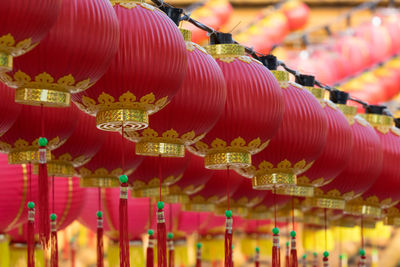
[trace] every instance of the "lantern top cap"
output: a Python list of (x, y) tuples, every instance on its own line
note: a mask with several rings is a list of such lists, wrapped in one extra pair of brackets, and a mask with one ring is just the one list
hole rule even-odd
[(190, 42), (191, 41), (191, 37), (192, 35), (191, 31), (183, 28), (180, 28), (180, 31), (183, 37), (186, 42)]
[(382, 126), (386, 126), (390, 127), (393, 126), (394, 122), (393, 118), (389, 116), (381, 114), (368, 113), (366, 114), (362, 114), (361, 116), (373, 126), (375, 127)]
[(178, 27), (181, 20), (181, 17), (183, 13), (183, 9), (179, 8), (172, 7), (168, 6), (163, 6), (159, 8), (175, 23)]
[(309, 87), (313, 87), (315, 82), (315, 77), (311, 75), (299, 74), (300, 75), (296, 75), (296, 83), (300, 84), (300, 85)]
[(330, 93), (330, 100), (335, 103), (338, 104), (346, 105), (347, 101), (349, 98), (349, 93), (337, 90), (332, 90)]
[(213, 44), (205, 47), (206, 51), (211, 55), (214, 57), (231, 57), (244, 56), (245, 54), (245, 50), (243, 46), (236, 44)]
[(289, 73), (287, 71), (277, 70), (271, 70), (271, 71), (276, 79), (277, 79), (278, 82), (288, 82), (289, 80)]

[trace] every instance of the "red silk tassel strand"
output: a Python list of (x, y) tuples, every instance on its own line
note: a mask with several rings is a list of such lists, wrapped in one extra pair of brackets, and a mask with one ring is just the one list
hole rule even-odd
[(198, 245), (197, 247), (196, 254), (196, 267), (201, 267), (202, 265), (202, 251), (201, 246)]
[(318, 255), (319, 254), (315, 253), (313, 255), (313, 267), (318, 267)]
[(98, 216), (97, 223), (97, 267), (104, 267), (104, 254), (103, 235), (103, 218)]
[(72, 243), (71, 246), (71, 251), (70, 249), (71, 255), (71, 267), (75, 267), (76, 265), (76, 250), (75, 243)]
[(174, 267), (174, 261), (175, 263), (174, 256), (174, 240), (172, 239), (171, 238), (168, 242), (168, 250), (169, 256), (168, 263), (168, 267)]
[(290, 247), (289, 242), (286, 242), (286, 247), (285, 262), (285, 267), (290, 267)]
[(35, 247), (34, 232), (34, 228), (35, 212), (34, 208), (29, 208), (28, 215), (28, 219), (27, 238), (27, 256), (28, 254), (27, 265), (29, 267), (35, 267)]
[(49, 191), (48, 176), (46, 160), (46, 146), (40, 146), (39, 151), (39, 167), (38, 171), (39, 193), (39, 237), (44, 249), (48, 247), (50, 236), (50, 232), (49, 211)]
[(364, 255), (360, 255), (360, 258), (359, 265), (357, 266), (361, 267), (365, 267), (367, 266), (366, 262), (367, 264), (366, 256)]
[(260, 265), (260, 251), (258, 247), (257, 247), (255, 251), (255, 267), (259, 267)]
[(57, 224), (56, 220), (52, 220), (50, 224), (51, 224), (51, 242), (50, 240), (51, 246), (51, 253), (50, 266), (53, 267), (58, 267), (58, 245), (57, 228)]
[(305, 254), (302, 259), (302, 267), (307, 267), (307, 260)]
[(154, 238), (152, 233), (149, 237), (148, 246), (146, 252), (146, 267), (153, 267), (154, 265)]
[(323, 257), (323, 267), (329, 267), (329, 261), (328, 257)]
[(226, 218), (225, 239), (225, 267), (232, 267), (232, 251), (233, 227), (233, 221), (232, 217)]
[(120, 189), (119, 215), (120, 221), (120, 234), (119, 238), (120, 246), (120, 267), (129, 267), (130, 262), (129, 261), (129, 251), (128, 228), (128, 194), (128, 190), (127, 183), (125, 182), (121, 184)]
[(290, 259), (290, 267), (298, 267), (297, 246), (296, 248), (296, 236), (292, 236), (291, 239)]
[[(279, 267), (281, 266), (280, 261), (280, 254), (279, 237), (279, 232), (273, 234), (273, 238), (272, 255), (272, 267)], [(276, 229), (278, 228), (274, 228), (274, 230)]]
[(157, 256), (158, 260), (158, 267), (167, 267), (167, 259), (166, 254), (167, 250), (166, 245), (166, 228), (164, 211), (162, 208), (157, 210), (157, 242), (158, 252)]

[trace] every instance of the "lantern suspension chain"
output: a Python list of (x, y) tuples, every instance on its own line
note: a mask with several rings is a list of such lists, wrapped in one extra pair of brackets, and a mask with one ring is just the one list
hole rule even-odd
[[(196, 20), (191, 17), (180, 9), (180, 13), (183, 15), (178, 19), (181, 21), (186, 21), (192, 24), (198, 28), (208, 33), (208, 36), (213, 37), (218, 41), (218, 33), (222, 32), (217, 31), (203, 23)], [(261, 61), (261, 57), (267, 57), (271, 55), (265, 55), (261, 53), (256, 51), (252, 48), (241, 44), (238, 42), (233, 40), (233, 44), (238, 44), (244, 47), (246, 53), (250, 55), (254, 58)], [(355, 8), (350, 13), (346, 14), (347, 17), (359, 10), (362, 10), (368, 8), (373, 10), (380, 1), (381, 0), (373, 0), (373, 1), (365, 3)], [(277, 65), (283, 68), (288, 72), (297, 77), (301, 75), (300, 72), (289, 67), (282, 61), (278, 60)], [(314, 84), (321, 88), (331, 92), (332, 91), (340, 91), (340, 90), (332, 86), (327, 85), (315, 79)], [(151, 0), (154, 4), (162, 9), (162, 7), (175, 8), (174, 6), (161, 0)], [(361, 104), (365, 108), (366, 108), (371, 105), (367, 102), (351, 96), (351, 94), (349, 94), (348, 100)], [(389, 112), (385, 112), (389, 116), (393, 116)]]

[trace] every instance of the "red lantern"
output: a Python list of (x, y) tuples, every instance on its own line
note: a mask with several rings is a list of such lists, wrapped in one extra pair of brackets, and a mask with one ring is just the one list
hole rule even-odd
[(307, 83), (306, 79), (310, 76), (300, 76), (301, 82), (320, 102), (327, 118), (328, 128), (327, 141), (320, 156), (315, 160), (312, 166), (308, 170), (297, 177), (297, 182), (296, 186), (277, 190), (277, 193), (300, 196), (313, 196), (313, 187), (318, 187), (329, 183), (342, 171), (343, 171), (350, 157), (352, 145), (352, 134), (349, 123), (341, 111), (330, 101), (324, 99), (326, 90), (312, 87), (313, 83), (313, 78), (311, 83)]
[(207, 223), (211, 216), (213, 216), (211, 212), (200, 212), (186, 211), (182, 211), (179, 215), (178, 226), (178, 230), (190, 235), (199, 230), (203, 225)]
[[(70, 106), (70, 94), (85, 90), (96, 82), (106, 71), (118, 47), (118, 36), (119, 32), (118, 23), (115, 14), (107, 0), (63, 0), (57, 21), (48, 34), (33, 51), (15, 59), (13, 72), (0, 74), (0, 79), (11, 87), (17, 88), (15, 98), (17, 102), (31, 105), (60, 106)], [(36, 3), (39, 15), (43, 4)], [(41, 28), (44, 24), (39, 24)]]
[(382, 170), (374, 184), (361, 196), (353, 200), (346, 204), (345, 212), (355, 215), (370, 216), (377, 218), (381, 217), (381, 208), (385, 208), (392, 206), (400, 200), (400, 195), (397, 189), (400, 182), (400, 168), (398, 161), (400, 158), (400, 130), (393, 126), (393, 118), (382, 114), (383, 112), (382, 107), (378, 106), (369, 106), (366, 111), (368, 113), (363, 116), (374, 128), (377, 135), (378, 135), (383, 152)]
[(214, 126), (223, 110), (225, 103), (226, 94), (224, 77), (218, 65), (212, 57), (200, 46), (190, 41), (191, 32), (181, 29), (186, 42), (186, 50), (188, 61), (188, 69), (181, 89), (166, 108), (151, 117), (151, 126), (141, 131), (135, 131), (127, 132), (126, 136), (137, 143), (136, 148), (136, 153), (140, 155), (156, 156), (161, 155), (175, 157), (183, 157), (185, 152), (185, 145), (189, 145), (200, 139)]
[[(84, 225), (93, 231), (96, 231), (97, 227), (97, 220), (96, 211), (103, 211), (103, 225), (104, 233), (110, 238), (114, 240), (118, 240), (119, 234), (119, 189), (115, 188), (100, 189), (94, 188), (87, 188), (85, 194), (85, 198), (83, 202), (82, 212), (78, 220)], [(141, 237), (149, 223), (149, 198), (131, 198), (128, 202), (128, 207), (129, 225), (128, 232), (129, 240), (133, 240)], [(98, 202), (99, 198), (99, 191), (101, 203)]]
[[(231, 210), (233, 207), (233, 212), (240, 215), (245, 216), (248, 214), (248, 210), (257, 205), (264, 199), (268, 192), (267, 191), (255, 190), (252, 187), (252, 181), (249, 179), (242, 179), (241, 183), (239, 184), (238, 189), (233, 194), (230, 200)], [(236, 208), (237, 212), (234, 212)]]
[[(341, 104), (337, 105), (346, 116), (351, 126), (351, 130), (353, 135), (353, 143), (351, 155), (345, 169), (330, 183), (314, 190), (314, 197), (308, 200), (313, 206), (323, 208), (344, 209), (345, 200), (350, 200), (359, 196), (367, 190), (374, 182), (378, 176), (382, 168), (382, 149), (379, 138), (372, 127), (364, 119), (357, 115), (357, 108)], [(342, 92), (338, 92), (334, 94), (347, 94)]]
[[(105, 138), (104, 142), (100, 149), (89, 162), (82, 166), (77, 168), (77, 170), (81, 177), (81, 186), (86, 187), (115, 187), (120, 186), (119, 175), (132, 173), (137, 167), (142, 162), (143, 158), (134, 154), (135, 144), (131, 142), (126, 142), (120, 134), (116, 133), (104, 133), (100, 132), (97, 134), (104, 134)], [(124, 167), (122, 164), (122, 157), (124, 157)]]
[[(228, 34), (217, 33), (215, 39), (213, 43), (224, 40), (225, 44), (217, 44), (206, 47), (207, 51), (216, 59), (225, 77), (227, 88), (227, 98), (224, 112), (212, 130), (200, 141), (191, 147), (192, 152), (205, 156), (205, 168), (216, 169), (246, 167), (251, 164), (251, 155), (263, 150), (268, 145), (268, 139), (272, 137), (280, 124), (283, 113), (284, 105), (281, 91), (271, 72), (258, 61), (244, 55), (244, 47), (232, 43), (232, 36)], [(260, 127), (263, 123), (266, 127)]]
[(119, 49), (110, 67), (103, 77), (89, 90), (73, 96), (73, 100), (79, 105), (82, 110), (89, 114), (96, 115), (97, 127), (103, 130), (114, 131), (119, 130), (123, 124), (126, 130), (136, 130), (146, 128), (148, 124), (148, 116), (163, 108), (179, 90), (185, 76), (187, 64), (187, 59), (184, 40), (177, 27), (162, 11), (148, 4), (122, 1), (112, 1), (119, 21), (121, 31)]
[(283, 6), (283, 11), (285, 15), (288, 19), (290, 30), (293, 31), (298, 30), (304, 27), (307, 23), (310, 16), (310, 10), (308, 6), (303, 2), (296, 0), (290, 0), (292, 1), (287, 1)]
[[(0, 180), (1, 182), (0, 207), (0, 213), (2, 214), (2, 218), (0, 222), (0, 233), (4, 233), (11, 230), (16, 227), (18, 227), (22, 224), (27, 222), (28, 209), (27, 206), (28, 201), (33, 201), (37, 199), (37, 176), (29, 180), (28, 174), (29, 166), (24, 164), (20, 165), (9, 165), (7, 161), (7, 156), (3, 154), (0, 154), (0, 172), (1, 176)], [(29, 191), (31, 187), (33, 191)]]
[(175, 158), (149, 157), (145, 157), (143, 161), (132, 175), (129, 176), (129, 182), (132, 186), (132, 194), (136, 197), (154, 197), (159, 196), (161, 186), (162, 193), (168, 195), (169, 191), (169, 186), (172, 185), (181, 179), (190, 160), (190, 154), (183, 158)]
[(382, 20), (382, 24), (387, 30), (389, 34), (391, 39), (392, 49), (392, 54), (395, 54), (399, 52), (400, 48), (400, 26), (399, 22), (400, 20), (400, 16), (399, 12), (395, 9), (387, 8), (388, 9), (383, 9), (378, 11), (378, 17)]
[(204, 162), (203, 158), (194, 155), (190, 155), (190, 161), (181, 179), (169, 187), (168, 191), (168, 195), (163, 198), (169, 203), (178, 203), (185, 204), (188, 200), (188, 195), (192, 195), (198, 192), (204, 188), (206, 183), (213, 175), (213, 171), (204, 168)]
[(56, 21), (61, 6), (62, 0), (42, 0), (39, 2), (35, 2), (27, 0), (7, 0), (2, 2), (1, 11), (0, 25), (2, 25), (0, 32), (0, 71), (9, 71), (12, 69), (13, 57), (21, 55), (33, 49), (46, 35)]
[(17, 119), (21, 110), (22, 106), (15, 103), (14, 100), (14, 94), (13, 90), (4, 85), (5, 84), (0, 83), (0, 98), (2, 101), (0, 107), (0, 136), (7, 132), (13, 124)]
[(283, 122), (277, 133), (271, 140), (267, 149), (253, 157), (253, 167), (246, 169), (242, 169), (246, 176), (253, 177), (253, 188), (258, 189), (270, 189), (292, 185), (296, 185), (296, 176), (304, 172), (309, 169), (322, 152), (326, 141), (328, 130), (327, 118), (317, 99), (303, 87), (295, 83), (289, 82), (289, 73), (282, 71), (273, 71), (281, 85), (285, 101), (285, 110)]
[(273, 194), (273, 191), (268, 191), (267, 190), (266, 195), (259, 205), (253, 207), (251, 215), (256, 218), (265, 218), (274, 216), (274, 210), (276, 209), (277, 211), (284, 207), (284, 206), (288, 204), (291, 199), (291, 197), (283, 195), (277, 195)]

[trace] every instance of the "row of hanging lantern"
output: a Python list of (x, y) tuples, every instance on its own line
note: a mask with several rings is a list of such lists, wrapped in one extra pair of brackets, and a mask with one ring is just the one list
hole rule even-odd
[[(5, 84), (16, 88), (15, 101), (32, 106), (19, 106), (5, 96), (3, 134), (0, 138), (2, 151), (8, 153), (9, 163), (29, 165), (29, 176), (37, 167), (39, 190), (39, 232), (44, 248), (48, 243), (55, 224), (49, 222), (49, 198), (48, 175), (70, 177), (77, 169), (84, 186), (99, 187), (116, 185), (116, 179), (120, 178), (119, 225), (108, 222), (110, 228), (119, 229), (120, 266), (129, 266), (129, 216), (128, 185), (132, 185), (134, 196), (160, 196), (157, 205), (158, 266), (166, 266), (166, 219), (161, 195), (180, 196), (189, 193), (188, 207), (200, 210), (226, 205), (225, 266), (232, 266), (232, 210), (251, 209), (265, 211), (261, 206), (276, 206), (288, 200), (262, 191), (252, 191), (249, 181), (244, 181), (235, 171), (252, 179), (252, 187), (257, 190), (272, 189), (273, 193), (308, 198), (304, 201), (313, 207), (343, 209), (350, 215), (380, 217), (381, 209), (393, 206), (399, 199), (395, 192), (388, 192), (387, 183), (394, 188), (397, 180), (395, 164), (391, 164), (400, 154), (391, 147), (399, 138), (391, 118), (384, 115), (381, 107), (369, 106), (364, 119), (356, 115), (356, 108), (346, 105), (348, 94), (333, 90), (331, 97), (337, 105), (324, 99), (324, 91), (313, 87), (313, 77), (297, 75), (297, 83), (290, 82), (287, 71), (277, 70), (279, 63), (274, 57), (266, 56), (259, 61), (246, 55), (244, 47), (233, 42), (231, 34), (215, 33), (211, 35), (211, 45), (203, 48), (190, 41), (190, 33), (183, 29), (181, 34), (178, 29), (182, 11), (165, 5), (161, 8), (172, 20), (159, 9), (144, 3), (112, 1), (114, 9), (105, 1), (84, 1), (64, 0), (60, 6), (59, 16), (45, 38), (30, 52), (14, 59), (13, 69), (0, 75)], [(199, 167), (196, 156), (185, 155), (185, 148), (204, 158), (205, 167), (216, 171), (194, 172), (205, 180), (201, 183), (185, 172)], [(29, 188), (29, 211), (23, 214), (29, 222), (34, 220), (35, 192)], [(97, 214), (99, 244), (104, 221), (102, 212)], [(297, 261), (295, 233), (292, 229), (292, 261)], [(71, 95), (79, 109), (97, 118), (80, 113), (75, 106), (67, 108)], [(279, 247), (279, 229), (274, 227), (275, 253)], [(10, 97), (10, 89), (2, 85), (1, 92)], [(33, 228), (28, 228), (28, 239), (32, 240)], [(95, 132), (95, 126), (108, 132)], [(57, 220), (54, 211), (50, 220)], [(137, 143), (124, 141), (125, 137)]]

